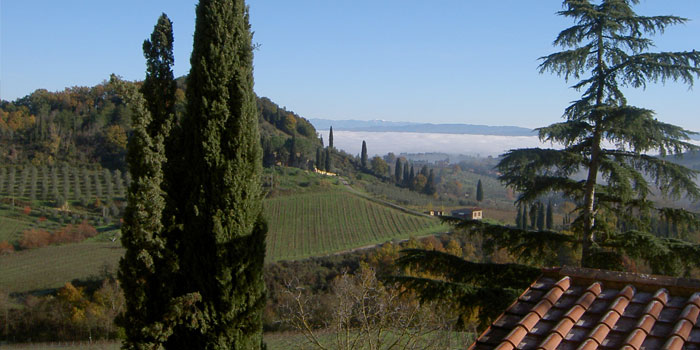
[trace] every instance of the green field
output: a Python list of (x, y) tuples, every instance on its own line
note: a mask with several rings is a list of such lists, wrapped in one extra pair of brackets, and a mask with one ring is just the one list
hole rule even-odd
[[(425, 235), (444, 231), (448, 229), (435, 218), (414, 215), (368, 200), (335, 186), (293, 195), (280, 196), (266, 199), (264, 203), (269, 226), (267, 242), (267, 261), (298, 259), (333, 253), (385, 242), (391, 239)], [(83, 243), (60, 245), (15, 252), (11, 254), (0, 256), (0, 288), (15, 292), (22, 292), (60, 287), (66, 282), (75, 279), (85, 279), (98, 275), (106, 265), (114, 271), (123, 252), (118, 241), (110, 242), (111, 232), (104, 232)], [(8, 217), (2, 217), (3, 222), (12, 223)], [(11, 225), (19, 226), (23, 223), (16, 223)]]
[(15, 252), (11, 254), (0, 256), (0, 289), (5, 289), (14, 292), (21, 292), (61, 287), (65, 283), (74, 279), (86, 279), (93, 276), (97, 277), (104, 268), (115, 271), (119, 259), (123, 254), (124, 250), (118, 242), (112, 243), (85, 242), (81, 243), (52, 246)]
[(404, 238), (441, 232), (447, 229), (437, 219), (409, 214), (365, 199), (343, 190), (331, 190), (329, 191), (271, 198), (265, 201), (265, 210), (270, 229), (267, 244), (267, 252), (269, 260), (296, 259), (331, 253), (384, 242), (396, 238)]

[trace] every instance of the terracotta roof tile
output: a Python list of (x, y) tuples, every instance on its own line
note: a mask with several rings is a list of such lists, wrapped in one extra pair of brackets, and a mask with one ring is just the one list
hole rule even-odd
[(700, 326), (696, 326), (700, 317), (700, 281), (652, 275), (564, 267), (556, 269), (543, 270), (543, 274), (478, 339), (469, 349), (476, 350), (512, 350), (516, 349), (567, 350), (619, 349), (638, 350), (665, 349), (700, 349)]

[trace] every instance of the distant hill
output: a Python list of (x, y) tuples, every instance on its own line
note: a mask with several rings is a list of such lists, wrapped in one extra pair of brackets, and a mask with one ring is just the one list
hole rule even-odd
[(309, 119), (317, 130), (326, 130), (332, 126), (334, 130), (351, 131), (380, 132), (405, 132), (428, 133), (464, 134), (487, 135), (516, 136), (533, 136), (537, 134), (534, 130), (526, 128), (513, 126), (495, 126), (464, 124), (436, 124), (428, 123), (396, 122), (377, 120), (364, 121), (358, 120), (340, 120), (318, 119)]

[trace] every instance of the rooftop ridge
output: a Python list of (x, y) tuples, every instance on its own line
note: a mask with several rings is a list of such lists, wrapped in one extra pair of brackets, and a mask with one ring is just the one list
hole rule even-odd
[(654, 292), (661, 288), (666, 288), (671, 294), (688, 297), (700, 289), (700, 280), (695, 279), (640, 273), (603, 270), (568, 266), (563, 267), (543, 268), (543, 275), (554, 278), (560, 278), (563, 276), (569, 276), (575, 281), (582, 284), (588, 284), (597, 281), (601, 282), (607, 286), (614, 288), (622, 288), (628, 284), (633, 284), (638, 291)]

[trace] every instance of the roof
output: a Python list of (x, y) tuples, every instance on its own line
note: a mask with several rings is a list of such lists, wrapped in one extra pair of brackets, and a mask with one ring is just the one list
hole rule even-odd
[(578, 350), (601, 349), (622, 349), (629, 350), (652, 349), (700, 349), (700, 326), (697, 321), (700, 310), (700, 280), (590, 269), (565, 267), (544, 270), (542, 275), (485, 331), (469, 349), (473, 350), (550, 349), (574, 349)]

